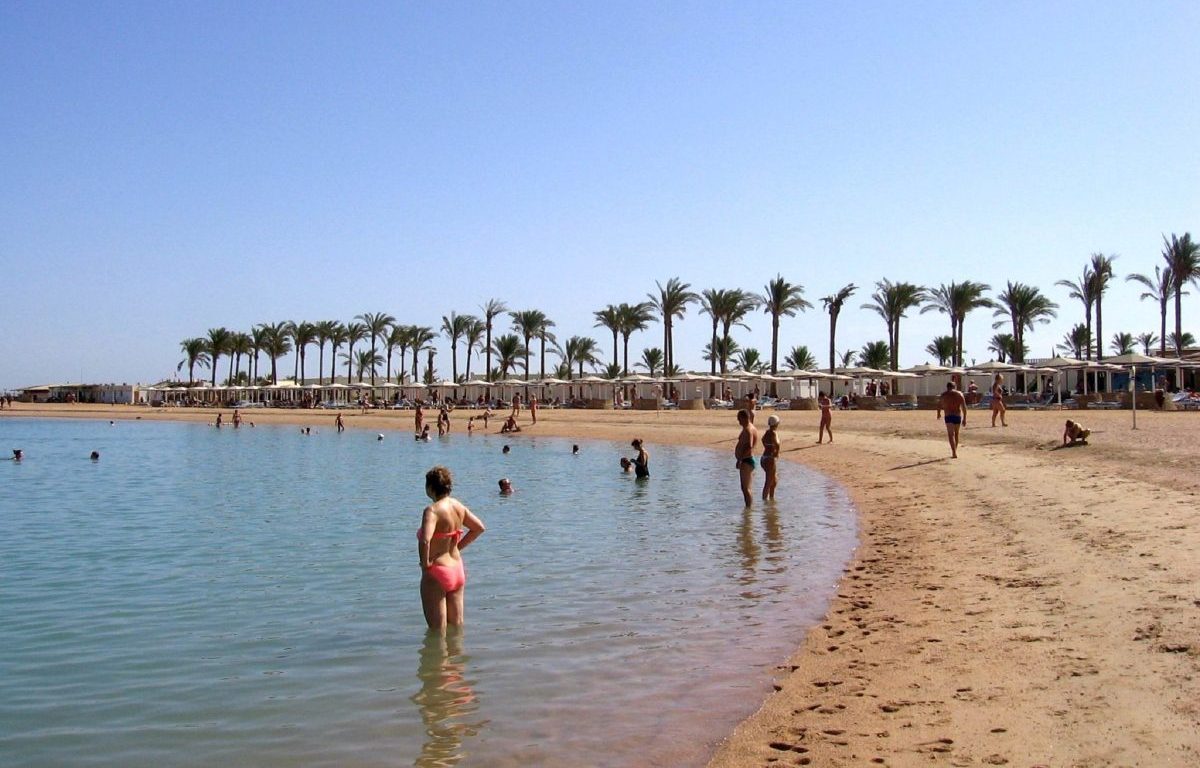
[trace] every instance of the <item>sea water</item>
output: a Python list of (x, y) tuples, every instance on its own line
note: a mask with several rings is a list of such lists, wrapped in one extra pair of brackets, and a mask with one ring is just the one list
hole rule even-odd
[[(855, 541), (853, 510), (840, 486), (799, 466), (783, 464), (777, 502), (743, 511), (731, 452), (652, 445), (648, 482), (620, 472), (617, 459), (632, 452), (628, 445), (586, 440), (576, 456), (565, 439), (456, 433), (424, 444), (401, 432), (334, 431), (329, 416), (314, 417), (312, 435), (295, 427), (215, 428), (190, 423), (0, 419), (0, 447), (24, 449), (24, 462), (0, 462), (0, 766), (202, 766), (703, 765), (716, 743), (768, 695), (774, 672), (822, 614)], [(416, 545), (425, 471), (438, 463), (453, 469), (456, 495), (485, 521), (487, 532), (467, 550), (467, 625), (463, 633), (427, 634), (419, 605)], [(515, 494), (499, 496), (498, 478), (511, 478)]]

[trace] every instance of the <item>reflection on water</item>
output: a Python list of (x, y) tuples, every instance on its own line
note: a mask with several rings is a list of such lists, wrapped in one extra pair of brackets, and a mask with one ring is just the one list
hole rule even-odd
[(468, 658), (463, 651), (463, 633), (461, 628), (448, 627), (445, 633), (433, 630), (427, 632), (419, 654), (418, 676), (422, 688), (411, 696), (425, 727), (425, 741), (413, 764), (418, 768), (443, 768), (458, 764), (463, 756), (463, 742), (487, 724), (486, 719), (470, 723), (469, 718), (478, 712), (479, 703), (474, 690), (474, 682), (467, 675)]

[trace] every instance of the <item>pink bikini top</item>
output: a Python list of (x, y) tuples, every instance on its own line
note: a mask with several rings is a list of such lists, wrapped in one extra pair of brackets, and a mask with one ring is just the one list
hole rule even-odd
[[(453, 538), (456, 545), (464, 534), (464, 530), (456, 530), (448, 532), (435, 531), (432, 536), (433, 539), (442, 538)], [(418, 540), (421, 538), (422, 529), (419, 528), (416, 533)]]

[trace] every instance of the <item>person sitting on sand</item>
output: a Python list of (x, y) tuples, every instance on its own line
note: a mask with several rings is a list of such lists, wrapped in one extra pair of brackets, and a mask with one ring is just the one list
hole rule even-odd
[(1063, 436), (1063, 445), (1074, 444), (1078, 443), (1083, 444), (1087, 444), (1087, 439), (1090, 435), (1090, 431), (1071, 419), (1067, 419), (1065, 425)]
[(502, 426), (500, 432), (503, 433), (513, 433), (520, 432), (521, 428), (517, 423), (515, 416), (510, 415), (510, 416), (506, 418), (505, 422)]
[(419, 561), (421, 570), (420, 593), (423, 610), (428, 626), (435, 630), (443, 630), (447, 625), (460, 626), (464, 623), (465, 593), (466, 576), (461, 551), (486, 531), (483, 522), (459, 501), (451, 496), (453, 478), (446, 467), (436, 466), (426, 473), (425, 492), (433, 502), (423, 510), (421, 527), (417, 531)]

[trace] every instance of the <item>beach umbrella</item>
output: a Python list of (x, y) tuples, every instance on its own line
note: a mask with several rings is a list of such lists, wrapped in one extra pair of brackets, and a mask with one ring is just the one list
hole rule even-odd
[(490, 382), (478, 378), (476, 379), (465, 382), (462, 386), (475, 386), (490, 387), (494, 385)]
[(1019, 366), (1012, 364), (995, 361), (988, 361), (984, 363), (970, 366), (969, 370), (983, 372), (989, 372), (993, 373), (998, 372), (1010, 372), (1018, 370)]

